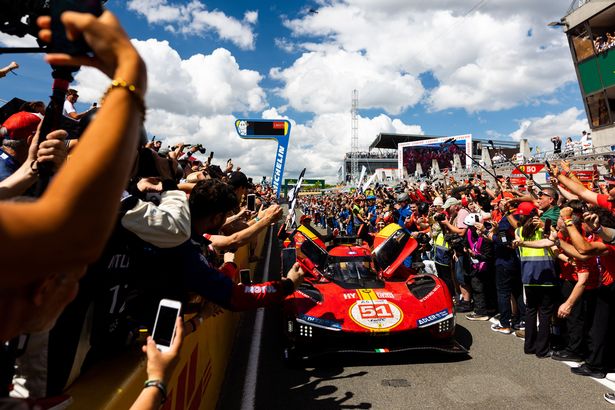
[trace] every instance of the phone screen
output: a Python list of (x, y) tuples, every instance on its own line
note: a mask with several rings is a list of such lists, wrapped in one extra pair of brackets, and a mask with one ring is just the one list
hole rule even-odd
[(285, 275), (287, 274), (291, 267), (295, 264), (297, 256), (296, 255), (296, 248), (292, 247), (293, 248), (288, 248), (282, 249), (282, 274)]
[(250, 269), (241, 269), (239, 273), (240, 273), (240, 282), (245, 285), (251, 284)]
[(253, 194), (248, 194), (247, 197), (247, 209), (250, 211), (255, 211), (255, 195)]
[(156, 322), (153, 334), (153, 338), (156, 344), (170, 347), (174, 332), (176, 320), (179, 312), (177, 308), (168, 306), (160, 305)]

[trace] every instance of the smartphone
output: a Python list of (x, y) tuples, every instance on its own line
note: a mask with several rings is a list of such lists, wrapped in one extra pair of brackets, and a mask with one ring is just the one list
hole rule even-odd
[(250, 211), (255, 211), (255, 194), (248, 194), (247, 197), (247, 209)]
[(543, 233), (543, 238), (547, 238), (550, 236), (551, 230), (552, 220), (550, 219), (546, 219), (544, 228)]
[(297, 260), (296, 252), (296, 248), (294, 247), (282, 249), (281, 253), (282, 271), (281, 273), (284, 278), (288, 272), (296, 262)]
[(250, 285), (252, 282), (251, 277), (251, 273), (250, 269), (242, 269), (239, 271), (240, 279), (240, 283), (246, 285)]
[(493, 229), (493, 227), (492, 223), (488, 222), (484, 222), (483, 225), (486, 230), (489, 231)]
[(176, 320), (179, 316), (181, 312), (181, 302), (168, 299), (162, 299), (159, 304), (158, 310), (154, 326), (154, 330), (152, 336), (157, 348), (162, 352), (168, 351), (172, 344), (176, 331)]

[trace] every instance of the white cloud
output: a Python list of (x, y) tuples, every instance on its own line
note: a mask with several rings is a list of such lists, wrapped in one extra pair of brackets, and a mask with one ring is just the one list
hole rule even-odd
[(189, 35), (204, 36), (211, 32), (216, 33), (220, 39), (231, 42), (243, 49), (254, 49), (255, 37), (252, 26), (258, 21), (258, 11), (246, 11), (243, 22), (218, 10), (208, 11), (204, 4), (197, 0), (193, 0), (187, 3), (171, 3), (167, 0), (130, 0), (127, 5), (129, 9), (144, 16), (150, 24), (161, 24), (169, 31)]
[(531, 146), (539, 146), (544, 149), (554, 149), (550, 141), (551, 137), (558, 135), (564, 138), (569, 136), (574, 139), (579, 136), (583, 130), (589, 129), (587, 118), (584, 111), (580, 110), (575, 107), (569, 109), (558, 114), (550, 114), (543, 117), (535, 118), (529, 118), (518, 121), (519, 128), (509, 135), (514, 140), (528, 139)]
[(0, 32), (0, 44), (6, 47), (38, 47), (38, 45), (35, 38), (29, 35), (23, 37), (19, 37), (10, 35)]
[[(134, 44), (144, 59), (148, 68), (148, 80), (149, 84), (146, 99), (147, 107), (162, 110), (172, 114), (209, 116), (227, 114), (235, 112), (261, 111), (266, 105), (266, 94), (259, 84), (262, 78), (258, 72), (240, 68), (236, 60), (228, 50), (220, 48), (207, 55), (195, 54), (184, 61), (168, 42), (151, 39), (146, 41), (132, 40)], [(98, 71), (83, 68), (76, 76), (77, 83), (75, 87), (79, 89), (83, 101), (93, 101), (99, 98), (109, 82)]]
[(381, 68), (358, 52), (348, 52), (338, 49), (336, 50), (322, 50), (305, 53), (289, 67), (285, 69), (275, 68), (270, 71), (271, 77), (284, 82), (284, 87), (279, 90), (279, 94), (288, 100), (290, 106), (300, 111), (319, 113), (339, 112), (349, 109), (352, 89), (358, 89), (361, 108), (380, 108), (391, 114), (397, 114), (418, 102), (423, 94), (423, 88), (419, 81), (413, 76)]
[[(410, 2), (403, 0), (385, 0), (377, 2), (366, 0), (334, 0), (330, 2), (322, 2), (317, 14), (312, 13), (284, 22), (293, 35), (303, 41), (304, 55), (289, 68), (273, 71), (275, 77), (284, 80), (282, 95), (294, 94), (299, 89), (312, 89), (311, 82), (318, 73), (311, 73), (317, 68), (303, 61), (313, 59), (314, 51), (319, 53), (320, 70), (341, 71), (339, 54), (353, 57), (349, 65), (355, 73), (348, 76), (347, 83), (354, 83), (356, 89), (365, 73), (378, 73), (382, 82), (397, 83), (400, 77), (416, 79), (421, 73), (430, 72), (439, 84), (425, 95), (425, 102), (431, 110), (439, 111), (451, 108), (462, 108), (470, 112), (483, 110), (494, 111), (532, 103), (536, 98), (550, 94), (567, 82), (574, 81), (575, 77), (566, 39), (561, 31), (547, 28), (546, 23), (557, 18), (566, 11), (553, 2), (518, 1), (508, 0), (475, 3), (459, 0), (438, 0), (430, 2)], [(416, 104), (421, 96), (414, 93), (404, 106), (395, 101), (399, 93), (389, 92), (384, 96), (376, 96), (377, 103), (374, 107), (405, 109)], [(316, 109), (323, 99), (322, 91), (295, 98), (289, 102), (296, 109)], [(323, 88), (338, 89), (339, 76), (319, 76)], [(361, 93), (361, 100), (368, 98), (370, 92)]]

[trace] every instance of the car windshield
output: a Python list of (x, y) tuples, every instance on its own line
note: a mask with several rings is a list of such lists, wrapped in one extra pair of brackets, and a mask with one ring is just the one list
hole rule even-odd
[(378, 287), (382, 282), (378, 277), (378, 273), (374, 270), (372, 260), (369, 255), (364, 257), (331, 257), (324, 274), (331, 280), (346, 287), (358, 288), (359, 287)]

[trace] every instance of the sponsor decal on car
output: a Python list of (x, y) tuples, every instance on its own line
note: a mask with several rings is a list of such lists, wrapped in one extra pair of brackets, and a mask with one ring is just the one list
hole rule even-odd
[(419, 300), (421, 302), (423, 302), (429, 298), (434, 294), (440, 289), (440, 285), (438, 283), (429, 293)]
[(341, 330), (341, 323), (333, 320), (325, 319), (307, 315), (303, 314), (297, 315), (297, 322), (299, 323), (308, 324), (317, 327), (334, 330)]
[(274, 286), (268, 285), (255, 285), (253, 286), (246, 286), (244, 289), (244, 293), (253, 294), (269, 293), (273, 293), (277, 292), (277, 290)]
[(417, 320), (417, 326), (419, 327), (423, 327), (430, 324), (440, 321), (448, 317), (449, 315), (448, 309), (444, 309), (440, 311), (425, 317), (421, 318)]
[(353, 293), (344, 293), (343, 295), (344, 299), (348, 300), (351, 299), (357, 299), (358, 297), (357, 293), (355, 292), (351, 292)]
[(392, 292), (380, 291), (376, 291), (376, 296), (377, 294), (378, 299), (394, 299), (395, 297), (393, 293)]
[(403, 313), (399, 307), (390, 301), (384, 300), (357, 300), (349, 309), (349, 315), (356, 324), (364, 328), (374, 331), (387, 331), (394, 328), (400, 324), (403, 319)]

